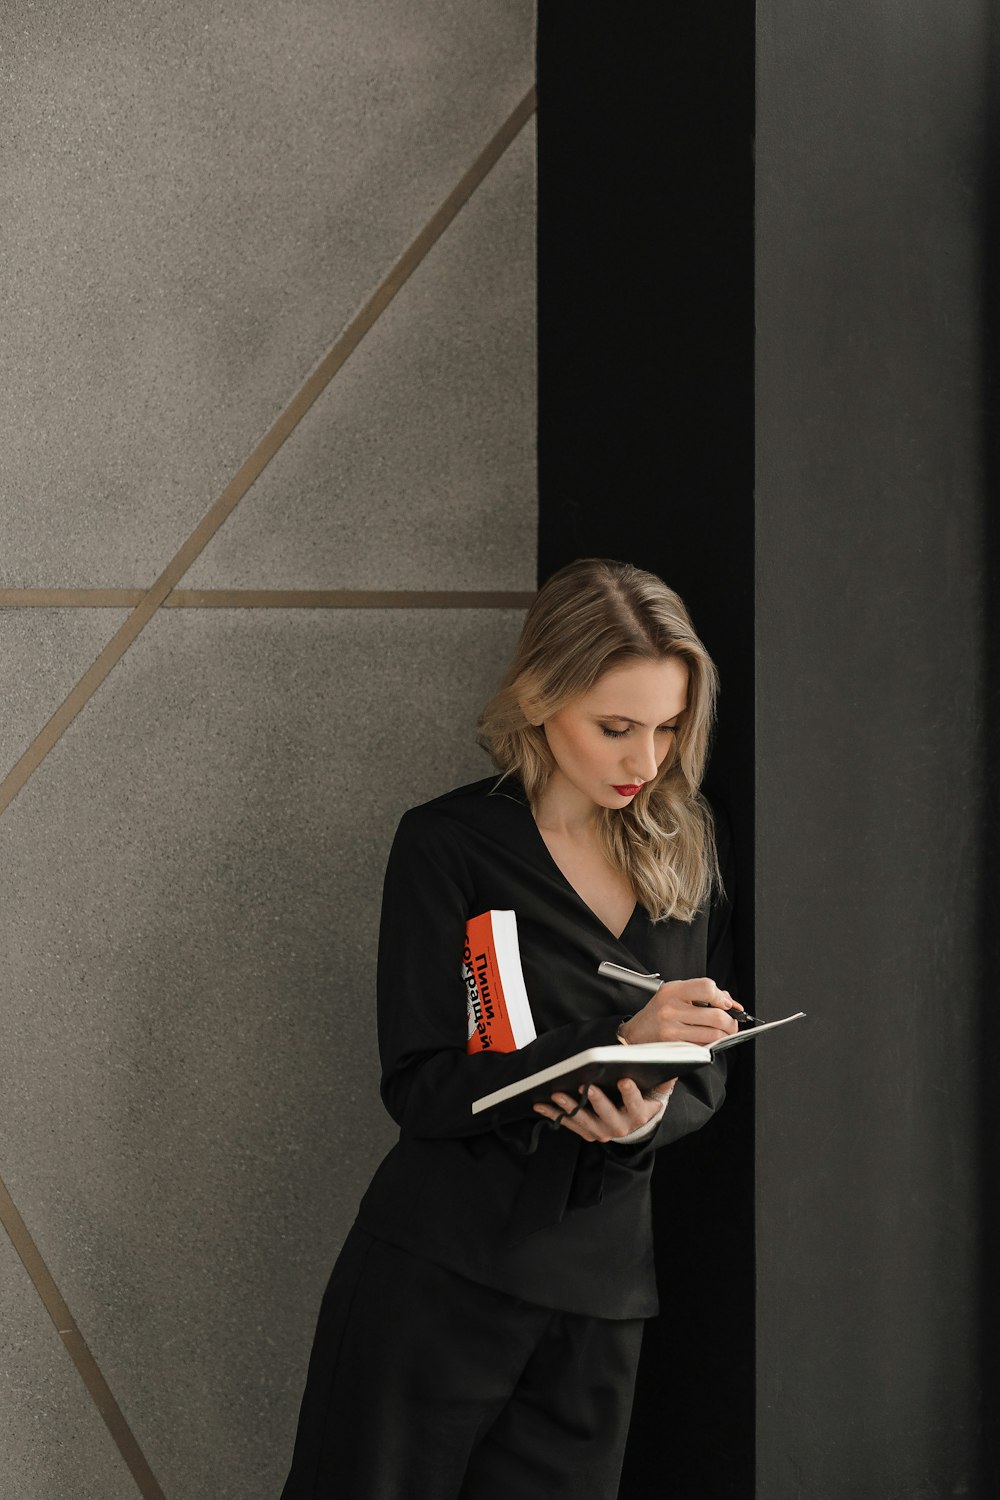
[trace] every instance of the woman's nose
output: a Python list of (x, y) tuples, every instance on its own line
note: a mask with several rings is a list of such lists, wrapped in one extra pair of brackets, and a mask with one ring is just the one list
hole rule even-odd
[(658, 763), (656, 757), (654, 744), (651, 740), (648, 744), (633, 745), (627, 768), (630, 775), (634, 775), (636, 781), (646, 782), (653, 779), (658, 769)]

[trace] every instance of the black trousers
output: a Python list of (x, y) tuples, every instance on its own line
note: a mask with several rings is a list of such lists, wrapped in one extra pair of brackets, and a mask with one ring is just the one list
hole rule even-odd
[(616, 1500), (643, 1327), (642, 1320), (615, 1321), (558, 1313), (486, 1288), (354, 1229), (347, 1239), (323, 1299), (299, 1420), (292, 1465), (281, 1500), (571, 1500)]

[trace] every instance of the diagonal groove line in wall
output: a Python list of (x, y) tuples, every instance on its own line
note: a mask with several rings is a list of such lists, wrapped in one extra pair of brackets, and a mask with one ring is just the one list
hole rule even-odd
[[(163, 602), (162, 608), (203, 609), (420, 609), (519, 609), (529, 607), (535, 596), (534, 591), (388, 590), (306, 590), (229, 589), (189, 590), (175, 589)], [(0, 609), (59, 609), (132, 608), (143, 601), (144, 589), (0, 589)]]
[[(510, 146), (535, 110), (535, 91), (532, 87), (391, 269), (364, 307), (356, 314), (153, 585), (0, 784), (0, 817), (6, 810), (116, 666), (256, 480), (475, 191)], [(0, 1219), (15, 1248), (145, 1500), (166, 1499), (10, 1195), (0, 1183)]]
[(0, 817), (115, 667), (256, 480), (475, 191), (510, 146), (535, 110), (535, 87), (531, 88), (413, 241), (401, 255), (367, 303), (349, 323), (326, 356), (314, 370), (153, 585), (0, 784)]
[(4, 1183), (0, 1179), (0, 1221), (7, 1233), (84, 1384), (145, 1500), (165, 1500), (165, 1496), (51, 1275)]

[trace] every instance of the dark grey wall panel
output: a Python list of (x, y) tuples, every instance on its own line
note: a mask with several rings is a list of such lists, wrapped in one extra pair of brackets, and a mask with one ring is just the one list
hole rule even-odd
[(757, 573), (758, 725), (757, 1005), (767, 1016), (803, 1006), (809, 1022), (758, 1062), (758, 1493), (762, 1500), (907, 1500), (978, 1494), (977, 1423), (976, 1076), (983, 604), (978, 247), (987, 3), (763, 4), (758, 8)]

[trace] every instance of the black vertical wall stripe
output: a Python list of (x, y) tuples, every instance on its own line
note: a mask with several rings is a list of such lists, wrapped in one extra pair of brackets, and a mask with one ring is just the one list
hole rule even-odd
[[(539, 583), (575, 556), (602, 555), (626, 559), (658, 573), (680, 592), (720, 670), (723, 692), (711, 790), (729, 811), (739, 852), (737, 935), (743, 976), (752, 976), (753, 708), (753, 206), (754, 8), (724, 0), (714, 7), (541, 6), (538, 31), (539, 437)], [(648, 1327), (621, 1500), (667, 1485), (672, 1500), (745, 1500), (754, 1493), (754, 1325), (752, 1059), (741, 1059), (726, 1108), (707, 1129), (662, 1153), (653, 1184), (663, 1316)], [(726, 1442), (701, 1442), (717, 1425), (722, 1402)]]

